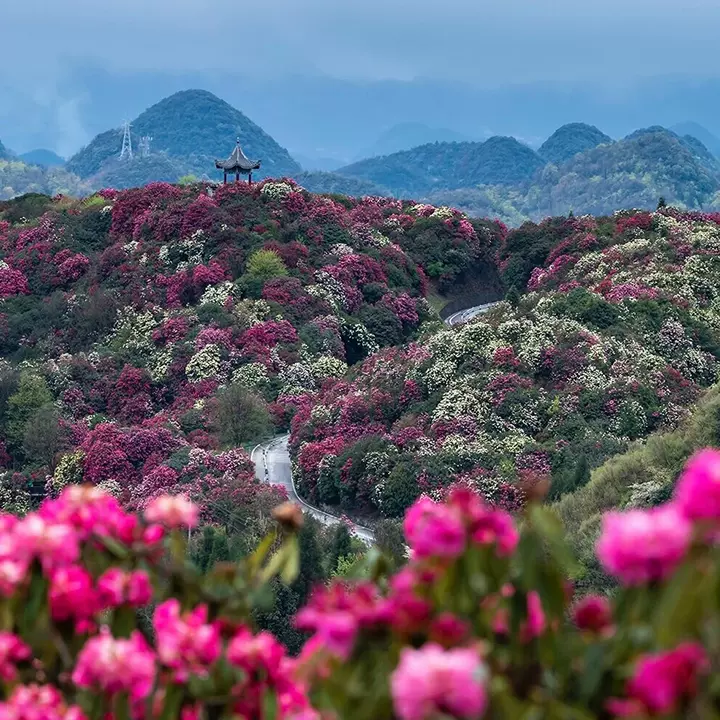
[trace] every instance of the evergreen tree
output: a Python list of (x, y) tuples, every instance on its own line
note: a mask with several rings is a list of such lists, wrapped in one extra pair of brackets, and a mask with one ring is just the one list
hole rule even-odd
[(657, 208), (659, 210), (668, 206), (667, 205), (665, 198), (662, 196), (658, 199)]
[(336, 528), (333, 539), (330, 557), (330, 564), (329, 568), (330, 572), (334, 572), (338, 565), (338, 561), (342, 558), (352, 555), (352, 539), (349, 531), (347, 527), (344, 523), (339, 523)]
[(27, 423), (34, 414), (42, 407), (51, 404), (54, 399), (43, 377), (24, 372), (20, 377), (17, 391), (8, 400), (6, 415), (7, 414), (6, 437), (15, 448), (19, 449), (23, 442)]
[(516, 285), (513, 284), (506, 293), (505, 300), (509, 303), (514, 307), (515, 307), (519, 304), (521, 297)]
[(298, 606), (303, 607), (313, 587), (326, 579), (322, 563), (322, 556), (318, 541), (318, 524), (316, 520), (306, 516), (304, 525), (299, 534), (300, 562), (299, 574), (291, 587), (296, 596)]
[(383, 519), (374, 524), (375, 542), (376, 546), (384, 553), (393, 564), (395, 568), (401, 567), (407, 561), (406, 554), (405, 540), (401, 520)]
[(203, 528), (201, 539), (197, 545), (192, 557), (193, 561), (200, 571), (205, 572), (208, 570), (213, 549), (215, 538), (214, 528), (208, 525)]
[(230, 553), (227, 534), (224, 532), (216, 530), (208, 569), (212, 569), (217, 563), (231, 561)]

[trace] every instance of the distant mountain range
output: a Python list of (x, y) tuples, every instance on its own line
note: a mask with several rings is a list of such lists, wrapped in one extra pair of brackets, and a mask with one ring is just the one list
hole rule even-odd
[[(240, 111), (204, 89), (178, 92), (148, 108), (132, 122), (133, 159), (119, 159), (123, 132), (118, 129), (106, 130), (70, 159), (64, 167), (57, 167), (63, 159), (49, 151), (37, 150), (17, 157), (0, 143), (0, 160), (16, 160), (0, 166), (0, 199), (27, 192), (80, 193), (106, 186), (121, 188), (159, 181), (175, 182), (183, 176), (218, 179), (213, 161), (228, 156), (238, 136), (246, 154), (263, 162), (257, 178), (292, 176), (310, 191), (354, 195), (382, 195), (425, 200), (457, 206), (473, 214), (495, 216), (515, 225), (526, 219), (573, 212), (601, 214), (628, 207), (653, 208), (661, 195), (670, 203), (693, 208), (720, 208), (720, 140), (700, 125), (688, 123), (676, 126), (677, 132), (658, 126), (641, 129), (617, 141), (590, 124), (572, 123), (560, 127), (535, 150), (513, 137), (494, 136), (484, 141), (441, 140), (361, 160), (331, 172), (318, 169), (304, 171), (290, 153)], [(421, 122), (393, 125), (372, 147), (389, 148), (421, 138), (463, 138), (453, 131), (434, 128)]]
[(448, 128), (435, 128), (419, 122), (407, 122), (394, 125), (381, 133), (374, 143), (357, 155), (357, 160), (378, 156), (387, 155), (431, 143), (440, 142), (464, 142), (472, 140), (472, 138)]
[(37, 149), (18, 155), (18, 160), (30, 165), (36, 165), (42, 167), (59, 167), (65, 165), (65, 159), (61, 157), (53, 151), (46, 149)]
[(720, 209), (720, 162), (696, 137), (679, 135), (669, 130), (656, 126), (636, 131), (622, 140), (604, 143), (580, 153), (557, 165), (549, 163), (533, 175), (530, 181), (509, 186), (479, 184), (474, 188), (429, 192), (430, 201), (445, 203), (482, 216), (496, 216), (516, 225), (529, 217), (535, 219), (547, 216), (574, 213), (607, 214), (619, 209), (634, 208), (653, 209), (661, 196), (669, 203), (683, 207), (711, 210)]

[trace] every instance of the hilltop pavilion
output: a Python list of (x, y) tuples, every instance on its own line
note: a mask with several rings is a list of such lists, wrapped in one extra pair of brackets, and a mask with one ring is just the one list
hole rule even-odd
[(235, 148), (227, 160), (216, 160), (216, 168), (222, 170), (224, 174), (224, 183), (227, 183), (228, 174), (235, 174), (235, 183), (239, 182), (241, 174), (248, 174), (248, 184), (252, 184), (252, 171), (260, 168), (262, 162), (248, 159), (240, 146), (240, 139), (238, 138)]

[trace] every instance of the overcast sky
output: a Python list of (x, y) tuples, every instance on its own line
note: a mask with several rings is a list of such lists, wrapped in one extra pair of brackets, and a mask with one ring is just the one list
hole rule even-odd
[(624, 80), (666, 73), (720, 74), (720, 61), (715, 49), (720, 17), (718, 0), (424, 0), (181, 0), (116, 0), (99, 4), (96, 0), (2, 0), (3, 43), (0, 79), (6, 83), (35, 81), (39, 86), (69, 63), (91, 62), (116, 70), (241, 70), (254, 74), (264, 72), (320, 72), (342, 77), (411, 79), (418, 76), (464, 80), (490, 84), (544, 80), (562, 81), (612, 76)]

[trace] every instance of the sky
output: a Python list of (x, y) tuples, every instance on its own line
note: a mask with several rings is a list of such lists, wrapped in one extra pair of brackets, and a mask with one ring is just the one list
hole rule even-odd
[(486, 83), (526, 82), (540, 80), (565, 81), (609, 75), (623, 81), (651, 74), (705, 72), (719, 69), (715, 46), (720, 7), (716, 0), (417, 0), (275, 0), (265, 3), (242, 0), (122, 0), (99, 4), (94, 0), (65, 0), (60, 4), (43, 0), (3, 3), (2, 20), (11, 31), (3, 34), (4, 50), (22, 59), (22, 63), (5, 62), (0, 65), (0, 75), (41, 79), (62, 72), (67, 63), (94, 62), (113, 69), (150, 70), (242, 70), (253, 73), (314, 72), (344, 77), (411, 79), (418, 76)]
[[(656, 76), (720, 77), (720, 58), (715, 51), (720, 12), (718, 0), (389, 0), (121, 0), (105, 4), (92, 0), (19, 0), (2, 0), (2, 33), (0, 73), (0, 139), (6, 137), (19, 146), (39, 142), (46, 126), (53, 125), (52, 145), (68, 155), (94, 131), (92, 113), (98, 114), (97, 90), (83, 84), (83, 74), (93, 70), (136, 77), (171, 73), (178, 77), (209, 78), (239, 74), (257, 81), (293, 75), (373, 82), (385, 80), (463, 83), (483, 88), (503, 88), (530, 83), (573, 84), (602, 83), (614, 93), (631, 92), (634, 83)], [(260, 118), (282, 133), (285, 107), (260, 109)], [(239, 103), (237, 94), (228, 99)]]

